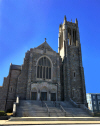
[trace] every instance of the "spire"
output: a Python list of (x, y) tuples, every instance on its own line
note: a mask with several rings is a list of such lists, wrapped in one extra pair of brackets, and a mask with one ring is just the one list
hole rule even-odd
[(76, 17), (75, 22), (77, 25), (78, 23), (77, 18)]
[(66, 14), (64, 17), (64, 20), (66, 20)]
[(72, 18), (71, 21), (72, 23)]
[(64, 17), (64, 24), (66, 24), (66, 14)]

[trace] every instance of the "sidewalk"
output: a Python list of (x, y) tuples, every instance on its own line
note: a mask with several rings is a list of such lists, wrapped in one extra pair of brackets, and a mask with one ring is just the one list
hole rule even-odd
[(100, 121), (13, 121), (11, 122), (7, 120), (8, 121), (2, 120), (4, 121), (0, 121), (0, 125), (17, 125), (21, 124), (19, 125), (30, 124), (42, 124), (40, 125), (47, 124), (59, 124), (57, 125), (62, 124), (100, 124)]
[[(19, 122), (17, 119), (17, 121), (13, 120), (8, 119), (10, 120), (0, 120), (0, 125), (19, 125), (32, 124), (36, 124), (34, 125), (38, 124), (42, 124), (41, 125), (45, 124), (49, 125), (50, 124), (55, 124), (53, 125), (58, 124), (58, 125), (61, 124), (100, 124), (100, 123), (99, 119), (100, 121), (99, 117), (97, 121), (96, 119), (98, 118), (93, 117), (89, 117), (88, 116), (86, 121), (82, 121), (81, 119), (81, 121), (77, 121), (77, 119), (78, 118), (82, 119), (86, 118), (86, 117), (73, 117), (73, 119), (77, 118), (76, 119), (76, 120), (73, 121), (73, 120), (69, 121), (68, 119), (71, 117), (60, 117), (60, 118), (65, 119), (67, 120), (62, 120), (60, 121), (59, 122), (59, 117), (53, 117), (52, 118), (52, 120), (48, 121), (42, 121), (44, 120), (40, 121), (42, 120), (38, 121), (39, 120), (30, 121), (32, 120), (28, 121), (27, 122), (27, 119), (31, 118), (35, 119), (35, 118), (39, 119), (37, 118), (44, 119), (42, 118), (46, 119), (50, 119), (51, 117), (23, 117), (20, 119), (26, 119), (26, 120), (26, 121), (23, 120), (22, 122), (19, 118)], [(54, 121), (53, 118), (55, 119)], [(94, 121), (92, 120), (95, 119)], [(91, 118), (91, 122), (90, 120)]]

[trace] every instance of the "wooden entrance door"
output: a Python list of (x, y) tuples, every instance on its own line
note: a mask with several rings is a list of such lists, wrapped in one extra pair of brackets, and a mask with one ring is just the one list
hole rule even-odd
[(41, 92), (41, 100), (47, 101), (47, 92)]
[(31, 92), (31, 100), (37, 100), (37, 92)]
[(51, 101), (56, 101), (56, 93), (51, 93)]

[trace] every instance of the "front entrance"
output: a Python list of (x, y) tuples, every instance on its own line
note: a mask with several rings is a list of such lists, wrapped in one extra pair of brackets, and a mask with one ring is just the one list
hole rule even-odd
[(37, 100), (37, 92), (31, 92), (31, 100)]
[(41, 92), (41, 100), (47, 101), (47, 92)]
[(56, 101), (56, 93), (51, 93), (51, 101)]

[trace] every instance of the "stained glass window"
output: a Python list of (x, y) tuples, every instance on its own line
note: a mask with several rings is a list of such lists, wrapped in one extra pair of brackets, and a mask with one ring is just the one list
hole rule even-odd
[(43, 57), (38, 61), (37, 70), (37, 78), (47, 79), (51, 79), (51, 65), (50, 61), (47, 57)]

